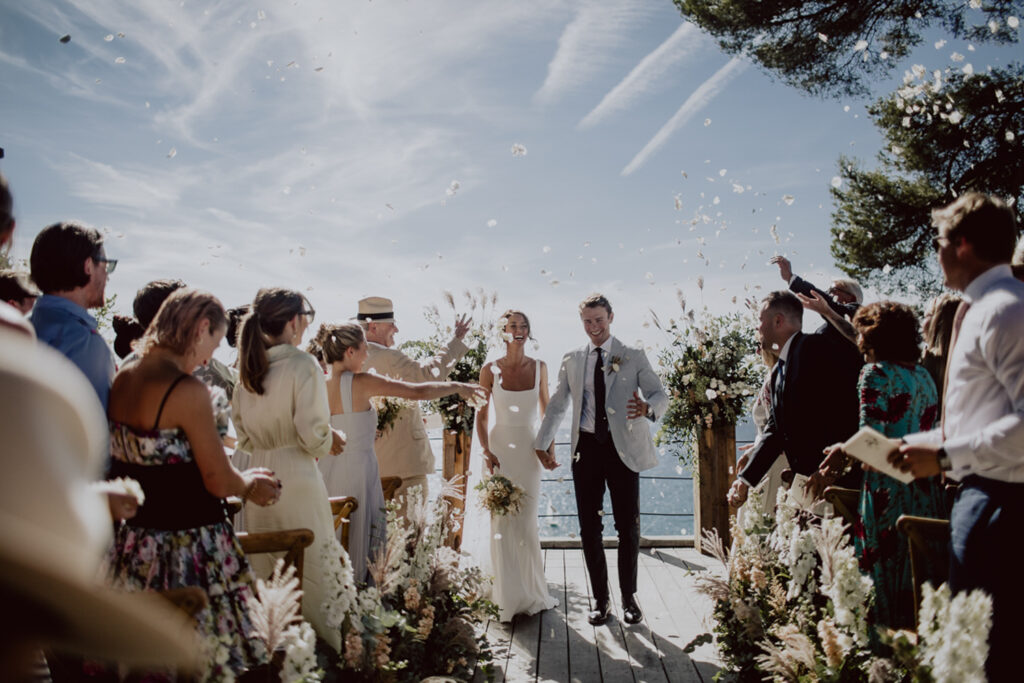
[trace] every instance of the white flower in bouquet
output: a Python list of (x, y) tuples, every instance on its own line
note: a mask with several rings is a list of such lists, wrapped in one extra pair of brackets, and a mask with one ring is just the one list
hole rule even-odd
[(332, 627), (340, 627), (346, 615), (355, 603), (357, 594), (352, 566), (347, 553), (336, 537), (332, 536), (320, 544), (320, 555), (325, 571), (325, 589), (326, 599), (323, 606), (327, 623)]
[[(815, 532), (815, 544), (821, 559), (821, 594), (832, 601), (836, 625), (861, 646), (867, 645), (868, 641), (865, 612), (873, 592), (872, 580), (860, 572), (854, 549), (844, 533), (845, 525), (839, 517), (825, 518)], [(843, 652), (848, 652), (852, 643), (846, 643)]]
[(514, 515), (520, 512), (525, 493), (523, 489), (501, 474), (495, 474), (483, 480), (476, 485), (475, 490), (480, 491), (479, 503), (481, 507), (490, 511), (492, 515)]

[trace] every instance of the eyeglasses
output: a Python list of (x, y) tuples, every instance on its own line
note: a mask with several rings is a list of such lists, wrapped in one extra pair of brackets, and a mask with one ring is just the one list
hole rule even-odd
[(942, 248), (951, 244), (951, 240), (945, 237), (936, 237), (931, 240), (933, 250), (938, 251)]
[(315, 318), (316, 311), (312, 308), (308, 310), (304, 310), (300, 311), (300, 313), (309, 317), (309, 323), (311, 324)]
[(118, 261), (117, 259), (110, 259), (99, 257), (93, 257), (93, 260), (98, 263), (103, 263), (107, 274), (111, 274), (115, 271)]

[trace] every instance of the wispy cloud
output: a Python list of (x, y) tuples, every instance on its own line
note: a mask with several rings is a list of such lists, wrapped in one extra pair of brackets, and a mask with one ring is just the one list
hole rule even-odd
[(535, 102), (545, 105), (553, 103), (562, 96), (589, 82), (609, 64), (614, 49), (626, 42), (630, 28), (646, 15), (647, 9), (643, 3), (615, 1), (606, 3), (592, 0), (582, 4), (574, 17), (564, 29), (559, 39), (557, 50), (548, 65), (548, 72), (544, 83), (534, 96)]
[(607, 117), (630, 106), (636, 98), (650, 91), (659, 80), (705, 42), (703, 34), (691, 23), (685, 22), (667, 39), (658, 47), (643, 58), (613, 89), (606, 93), (598, 105), (579, 122), (579, 128), (587, 128), (595, 125)]
[(69, 184), (71, 194), (89, 203), (110, 208), (133, 210), (166, 209), (176, 204), (185, 188), (194, 182), (192, 177), (174, 170), (155, 171), (151, 168), (131, 167), (116, 168), (112, 165), (87, 159), (72, 153), (68, 161), (56, 165)]
[(747, 66), (739, 57), (734, 57), (694, 91), (674, 115), (654, 136), (620, 173), (624, 176), (629, 175), (638, 169), (669, 140), (673, 133), (688, 122), (692, 116), (702, 109), (734, 78)]

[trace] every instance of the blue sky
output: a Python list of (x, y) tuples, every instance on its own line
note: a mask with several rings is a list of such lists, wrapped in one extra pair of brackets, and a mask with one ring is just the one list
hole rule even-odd
[[(39, 1), (0, 7), (0, 143), (8, 156), (0, 164), (16, 195), (16, 257), (26, 257), (38, 229), (57, 220), (78, 219), (108, 231), (108, 255), (122, 260), (108, 287), (126, 311), (137, 287), (156, 277), (176, 277), (214, 292), (229, 306), (249, 301), (259, 286), (280, 285), (306, 291), (321, 320), (349, 318), (359, 297), (376, 293), (395, 299), (402, 340), (427, 335), (422, 308), (442, 301), (442, 291), (484, 288), (530, 314), (542, 357), (554, 364), (564, 350), (583, 342), (575, 305), (589, 291), (603, 291), (617, 308), (613, 332), (627, 342), (661, 343), (662, 337), (648, 325), (650, 308), (664, 319), (677, 313), (676, 288), (692, 303), (725, 312), (732, 301), (782, 285), (768, 259), (775, 253), (789, 254), (797, 271), (823, 282), (836, 272), (828, 251), (831, 202), (828, 192), (840, 153), (872, 161), (880, 141), (864, 112), (865, 101), (811, 99), (719, 51), (711, 39), (684, 23), (670, 2), (463, 1), (221, 2)], [(929, 42), (893, 75), (895, 79), (916, 59), (931, 69), (947, 67), (956, 49), (979, 69), (1004, 62), (1013, 50), (976, 52), (952, 40), (938, 50)]]

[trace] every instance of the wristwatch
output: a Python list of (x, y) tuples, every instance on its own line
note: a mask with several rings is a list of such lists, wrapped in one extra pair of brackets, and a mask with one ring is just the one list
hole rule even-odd
[(945, 449), (940, 447), (937, 453), (939, 466), (941, 471), (947, 472), (952, 470), (952, 462)]

